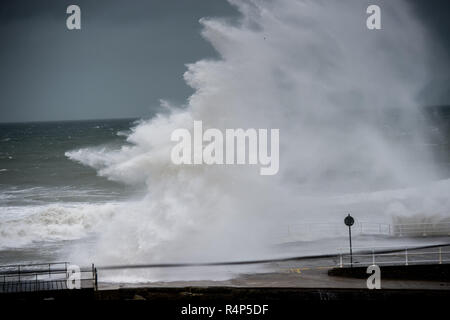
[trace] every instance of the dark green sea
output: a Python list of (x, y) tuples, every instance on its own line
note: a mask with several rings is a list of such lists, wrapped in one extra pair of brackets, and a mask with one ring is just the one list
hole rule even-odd
[(94, 224), (90, 210), (95, 210), (95, 204), (118, 202), (127, 198), (136, 191), (124, 185), (99, 176), (95, 170), (70, 160), (65, 153), (87, 147), (118, 149), (126, 143), (126, 134), (133, 125), (136, 119), (121, 119), (119, 120), (99, 120), (0, 124), (0, 263), (9, 263), (17, 261), (53, 259), (62, 242), (89, 236)]

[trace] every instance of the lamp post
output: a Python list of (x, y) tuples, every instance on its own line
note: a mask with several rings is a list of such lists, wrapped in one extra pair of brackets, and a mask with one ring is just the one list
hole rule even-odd
[(349, 229), (349, 236), (350, 254), (350, 264), (351, 268), (353, 266), (352, 251), (352, 246), (351, 231), (351, 227), (354, 223), (354, 219), (349, 213), (348, 215), (344, 220), (345, 225), (347, 225)]

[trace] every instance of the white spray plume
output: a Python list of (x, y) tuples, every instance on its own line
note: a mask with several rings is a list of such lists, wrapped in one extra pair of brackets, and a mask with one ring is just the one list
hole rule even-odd
[[(146, 185), (147, 193), (144, 199), (124, 204), (99, 231), (99, 242), (94, 254), (96, 262), (110, 264), (170, 261), (229, 260), (261, 256), (269, 244), (273, 244), (284, 227), (289, 223), (307, 221), (340, 221), (347, 210), (376, 221), (389, 219), (395, 212), (396, 202), (407, 203), (408, 197), (370, 196), (370, 192), (418, 186), (437, 178), (437, 173), (425, 144), (416, 97), (428, 79), (426, 32), (404, 1), (377, 1), (382, 9), (382, 30), (371, 31), (366, 28), (366, 9), (369, 4), (359, 0), (335, 1), (306, 0), (248, 1), (231, 0), (242, 16), (236, 24), (215, 18), (201, 19), (204, 38), (212, 44), (220, 56), (219, 60), (202, 60), (188, 66), (184, 79), (196, 92), (188, 99), (187, 106), (139, 123), (128, 137), (129, 144), (118, 151), (85, 149), (67, 153), (70, 158), (98, 169), (99, 175), (125, 183)], [(170, 139), (172, 131), (178, 128), (192, 129), (193, 120), (202, 120), (205, 128), (280, 128), (280, 172), (274, 176), (260, 176), (255, 166), (176, 166), (170, 162), (170, 151), (174, 144)], [(440, 214), (449, 213), (440, 207)]]

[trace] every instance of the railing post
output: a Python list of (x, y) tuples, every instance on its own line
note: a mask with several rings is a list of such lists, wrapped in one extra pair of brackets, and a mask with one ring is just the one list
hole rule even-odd
[(405, 252), (405, 265), (409, 265), (408, 260), (408, 250), (406, 247)]
[(95, 275), (95, 289), (97, 292), (98, 288), (98, 281), (97, 270), (96, 268), (94, 269)]
[(94, 289), (95, 291), (95, 270), (94, 263), (92, 263), (92, 266), (91, 273), (93, 281)]
[(342, 269), (343, 265), (343, 261), (342, 254), (341, 252), (339, 256), (340, 258), (340, 266)]
[(439, 247), (439, 264), (442, 264), (442, 247)]

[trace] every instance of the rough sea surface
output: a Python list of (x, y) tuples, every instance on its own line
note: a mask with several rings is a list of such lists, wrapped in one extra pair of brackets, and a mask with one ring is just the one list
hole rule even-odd
[(135, 194), (135, 190), (122, 184), (110, 181), (103, 177), (98, 176), (95, 170), (71, 160), (65, 155), (66, 152), (92, 146), (99, 148), (104, 147), (112, 150), (126, 144), (124, 135), (129, 131), (135, 120), (130, 118), (120, 120), (104, 120), (22, 123), (0, 124), (0, 263), (6, 263), (53, 260), (64, 253), (60, 251), (75, 240), (90, 237), (100, 212), (94, 212), (97, 204), (108, 204), (113, 205)]

